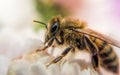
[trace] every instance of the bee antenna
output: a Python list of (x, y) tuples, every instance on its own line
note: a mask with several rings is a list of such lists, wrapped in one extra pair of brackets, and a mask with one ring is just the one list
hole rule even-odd
[(45, 25), (46, 29), (47, 28), (47, 24), (46, 23), (35, 20), (32, 21), (38, 23)]

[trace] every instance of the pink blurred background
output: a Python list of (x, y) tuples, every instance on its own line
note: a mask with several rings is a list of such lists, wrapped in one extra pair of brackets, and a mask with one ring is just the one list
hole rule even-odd
[[(5, 75), (7, 75), (6, 74), (9, 64), (13, 58), (21, 56), (24, 53), (26, 53), (35, 49), (39, 47), (41, 38), (38, 37), (42, 36), (41, 37), (44, 35), (37, 33), (35, 33), (33, 29), (33, 24), (32, 22), (33, 20), (38, 18), (34, 5), (33, 0), (0, 0), (0, 40), (0, 61), (3, 61), (1, 62), (0, 63), (0, 74)], [(85, 20), (87, 22), (88, 22), (89, 27), (100, 32), (108, 35), (120, 41), (120, 30), (119, 32), (120, 24), (120, 0), (53, 0), (54, 3), (58, 4), (66, 9), (73, 14), (70, 16), (73, 16), (77, 18)], [(120, 50), (119, 48), (115, 48), (115, 49), (120, 59)], [(4, 62), (8, 61), (7, 62), (7, 63)]]

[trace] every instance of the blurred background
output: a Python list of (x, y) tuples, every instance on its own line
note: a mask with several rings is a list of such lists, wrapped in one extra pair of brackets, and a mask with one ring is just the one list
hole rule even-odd
[[(40, 47), (41, 42), (43, 42), (44, 34), (44, 26), (43, 26), (39, 24), (33, 23), (33, 20), (38, 20), (47, 23), (52, 16), (61, 15), (62, 17), (71, 16), (80, 19), (85, 20), (88, 24), (89, 27), (102, 33), (109, 35), (109, 36), (114, 38), (119, 41), (120, 41), (120, 30), (119, 32), (120, 24), (120, 0), (0, 0), (0, 67), (0, 74), (5, 75), (6, 75), (9, 64), (11, 61), (13, 59), (20, 56), (25, 53), (35, 50), (35, 49)], [(120, 56), (120, 52), (119, 48), (115, 48), (116, 53), (117, 51), (118, 56)]]

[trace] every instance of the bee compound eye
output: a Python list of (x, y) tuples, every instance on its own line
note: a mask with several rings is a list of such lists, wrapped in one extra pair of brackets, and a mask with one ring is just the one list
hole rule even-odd
[(51, 28), (50, 32), (52, 33), (56, 31), (59, 25), (57, 22), (55, 23), (54, 24)]

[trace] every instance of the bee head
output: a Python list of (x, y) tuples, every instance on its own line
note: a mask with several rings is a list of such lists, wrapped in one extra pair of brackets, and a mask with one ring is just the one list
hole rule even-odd
[(53, 17), (49, 22), (47, 26), (47, 29), (45, 37), (45, 42), (46, 42), (51, 38), (56, 36), (59, 35), (60, 27), (61, 21), (61, 17), (59, 16), (55, 16), (57, 17)]
[(48, 24), (48, 25), (42, 22), (34, 20), (34, 22), (35, 22), (45, 25), (45, 26), (47, 30), (45, 37), (45, 42), (46, 42), (51, 38), (55, 36), (56, 36), (57, 33), (59, 33), (61, 21), (61, 16), (55, 16), (57, 17), (53, 17)]
[(61, 21), (60, 23), (61, 19), (58, 15), (57, 17), (53, 17), (50, 21), (48, 25), (48, 31), (50, 35), (54, 36), (59, 32)]

